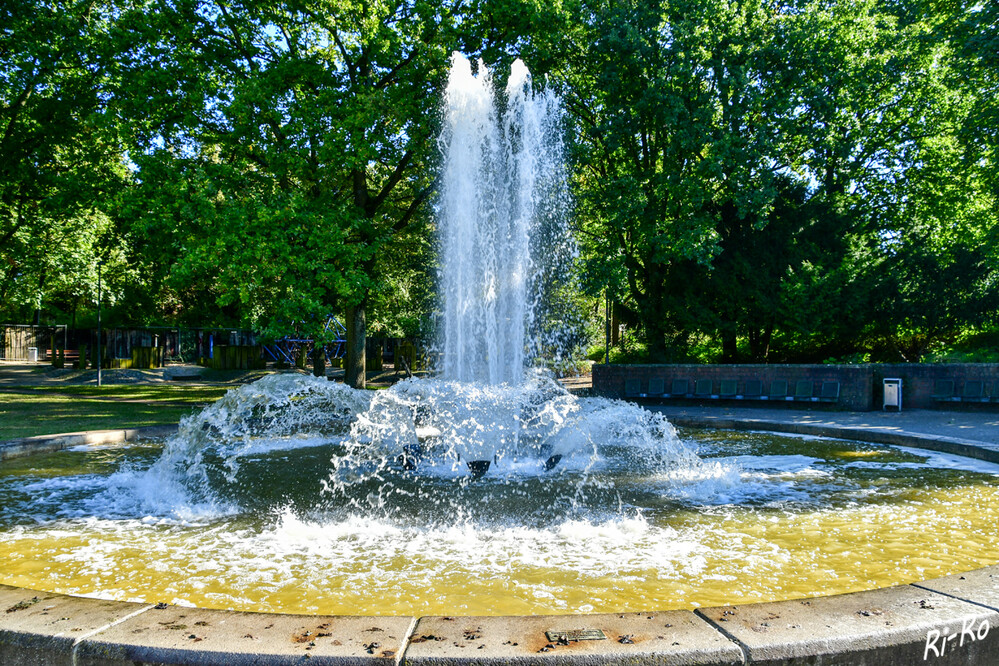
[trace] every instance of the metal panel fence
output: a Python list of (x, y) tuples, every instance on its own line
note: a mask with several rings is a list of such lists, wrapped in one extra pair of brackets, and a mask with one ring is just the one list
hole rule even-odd
[(54, 335), (56, 347), (65, 346), (67, 339), (67, 328), (63, 325), (23, 325), (8, 324), (0, 326), (0, 360), (28, 362), (29, 358), (29, 348), (37, 349), (37, 357), (39, 361), (51, 360), (53, 352), (51, 348)]
[[(256, 334), (251, 331), (236, 329), (160, 327), (111, 327), (102, 330), (103, 357), (124, 359), (131, 358), (133, 348), (161, 348), (163, 360), (178, 362), (196, 362), (201, 358), (211, 358), (215, 345), (230, 346), (248, 346), (257, 344)], [(29, 362), (29, 348), (37, 348), (39, 361), (51, 361), (58, 350), (64, 350), (67, 361), (78, 360), (80, 347), (85, 346), (92, 354), (97, 342), (97, 329), (70, 329), (64, 325), (44, 326), (5, 324), (0, 326), (0, 360)]]

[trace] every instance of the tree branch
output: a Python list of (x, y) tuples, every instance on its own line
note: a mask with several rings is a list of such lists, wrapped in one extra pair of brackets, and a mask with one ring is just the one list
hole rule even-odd
[(419, 207), (429, 196), (436, 186), (436, 180), (420, 192), (410, 204), (403, 215), (392, 227), (393, 232), (399, 232), (407, 226)]
[(371, 209), (369, 214), (372, 215), (382, 204), (394, 188), (402, 178), (404, 171), (412, 159), (413, 155), (413, 150), (407, 150), (393, 172), (389, 177), (377, 196), (369, 201), (369, 205)]

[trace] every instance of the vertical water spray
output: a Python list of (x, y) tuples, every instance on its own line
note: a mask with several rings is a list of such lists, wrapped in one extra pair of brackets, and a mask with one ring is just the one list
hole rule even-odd
[(480, 60), (477, 77), (465, 56), (454, 54), (444, 104), (444, 127), (440, 140), (443, 161), (441, 194), (438, 213), (441, 253), (441, 295), (443, 303), (442, 372), (446, 379), (468, 382), (519, 384), (523, 379), (525, 365), (539, 352), (538, 309), (552, 283), (555, 266), (562, 267), (570, 240), (566, 228), (566, 185), (561, 136), (562, 109), (557, 97), (549, 91), (535, 93), (530, 73), (520, 60), (514, 62), (503, 99), (497, 100), (491, 74)]

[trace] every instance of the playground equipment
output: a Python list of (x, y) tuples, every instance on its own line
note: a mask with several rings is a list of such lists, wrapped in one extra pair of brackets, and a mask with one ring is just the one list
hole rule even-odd
[[(264, 354), (274, 361), (294, 365), (304, 352), (308, 355), (312, 352), (315, 342), (312, 338), (298, 335), (289, 335), (262, 346)], [(332, 331), (336, 336), (334, 340), (324, 345), (325, 356), (328, 363), (334, 359), (344, 358), (346, 348), (346, 327), (331, 313), (327, 317), (324, 327), (324, 334), (328, 334)]]

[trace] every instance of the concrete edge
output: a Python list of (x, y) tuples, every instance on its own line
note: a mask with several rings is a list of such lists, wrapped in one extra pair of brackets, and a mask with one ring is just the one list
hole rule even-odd
[(81, 445), (97, 445), (119, 443), (147, 437), (169, 437), (177, 431), (178, 425), (168, 426), (152, 426), (126, 429), (100, 430), (37, 436), (15, 439), (0, 443), (0, 461), (57, 451)]
[[(599, 664), (822, 664), (906, 664), (929, 660), (936, 664), (999, 664), (999, 631), (991, 631), (999, 622), (999, 564), (934, 580), (842, 595), (746, 605), (641, 613), (590, 615), (430, 618), (408, 618), (399, 651), (393, 657), (357, 655), (283, 655), (262, 646), (257, 652), (232, 660), (224, 653), (166, 645), (133, 644), (114, 639), (116, 650), (108, 652), (108, 634), (153, 608), (147, 604), (120, 604), (131, 609), (124, 616), (66, 642), (40, 617), (35, 626), (12, 626), (20, 611), (39, 599), (65, 599), (85, 608), (106, 605), (105, 601), (1, 586), (6, 613), (0, 615), (0, 654), (12, 664), (50, 663), (80, 664), (80, 659), (96, 666), (116, 666), (134, 663), (130, 656), (140, 651), (144, 660), (159, 664), (280, 663), (351, 664), (387, 663), (393, 665), (522, 664), (588, 666)], [(835, 426), (758, 420), (674, 416), (670, 421), (678, 426), (765, 430), (910, 446), (999, 462), (999, 452), (965, 440), (908, 433), (890, 433)], [(86, 444), (122, 442), (140, 436), (166, 436), (177, 430), (174, 426), (78, 433), (26, 439), (22, 455)], [(192, 609), (219, 618), (219, 624), (243, 622), (251, 615), (264, 631), (277, 618), (302, 618), (307, 616), (248, 614), (235, 611)], [(549, 641), (545, 629), (602, 629), (607, 641)], [(619, 628), (658, 617), (672, 619), (656, 636)], [(508, 639), (484, 652), (454, 652), (479, 635)], [(795, 623), (769, 634), (771, 621), (799, 603), (808, 613), (791, 613)], [(421, 629), (454, 622), (456, 636), (439, 637), (421, 634)], [(745, 626), (730, 622), (738, 617)]]
[[(0, 661), (14, 665), (39, 663), (102, 666), (124, 666), (135, 663), (176, 664), (290, 664), (294, 663), (398, 666), (521, 665), (593, 666), (607, 664), (820, 664), (911, 664), (930, 659), (935, 664), (993, 664), (999, 662), (999, 603), (999, 564), (969, 572), (970, 582), (958, 574), (933, 581), (833, 596), (734, 606), (621, 614), (470, 617), (368, 617), (284, 615), (107, 601), (1, 586)], [(115, 615), (74, 636), (56, 622), (108, 614), (110, 604)], [(596, 632), (598, 640), (576, 639), (573, 634)], [(395, 634), (375, 633), (380, 625), (395, 626)], [(330, 629), (336, 641), (310, 625)], [(390, 642), (374, 643), (372, 637), (387, 637)], [(550, 631), (568, 637), (552, 639)]]
[(808, 424), (759, 419), (723, 418), (666, 414), (652, 405), (643, 408), (665, 414), (673, 426), (738, 430), (757, 430), (816, 436), (919, 448), (968, 457), (999, 464), (999, 450), (971, 440), (902, 431), (891, 432), (865, 429), (856, 427), (821, 424)]

